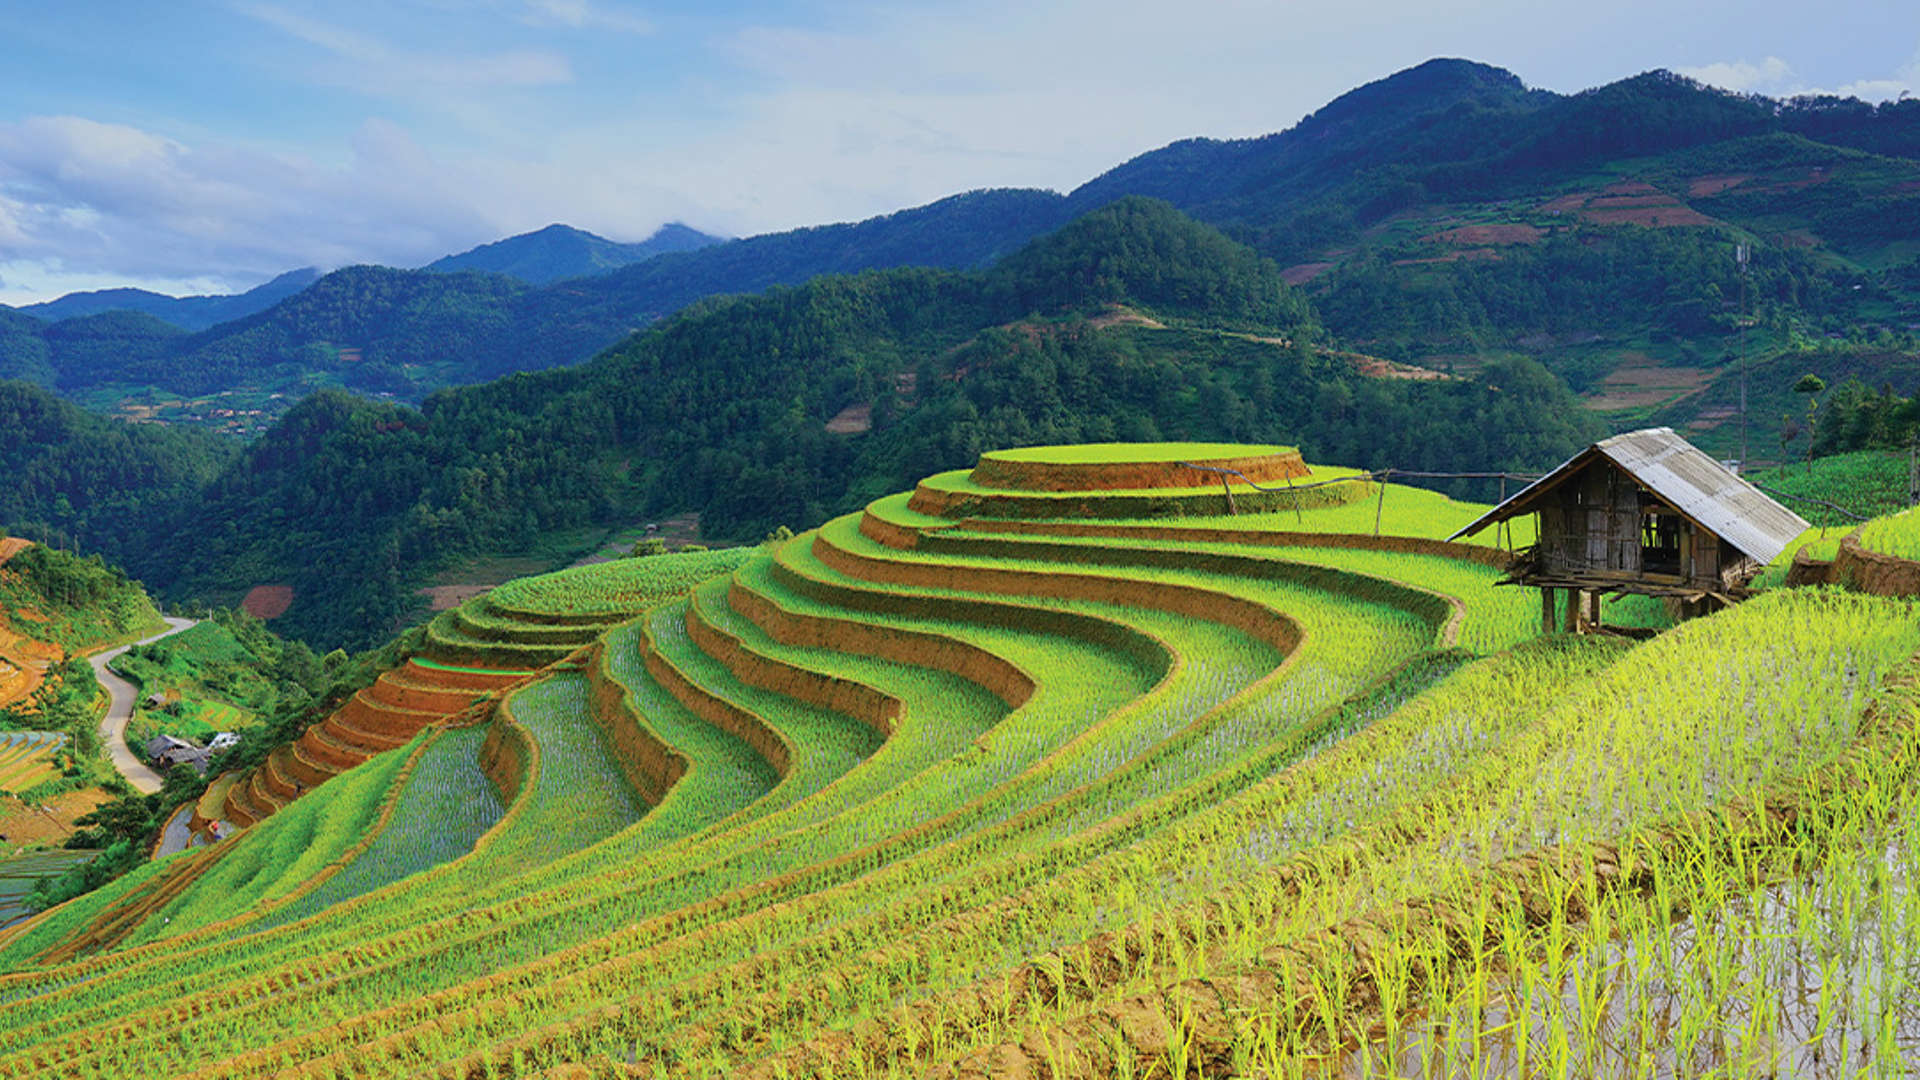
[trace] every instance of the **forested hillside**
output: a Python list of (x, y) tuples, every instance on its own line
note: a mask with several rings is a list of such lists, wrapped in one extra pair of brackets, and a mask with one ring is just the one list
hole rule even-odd
[(238, 454), (238, 446), (207, 433), (108, 420), (75, 407), (28, 383), (0, 381), (0, 529), (35, 540), (48, 540), (102, 554), (141, 577), (164, 568), (141, 556), (169, 531), (176, 516), (195, 514), (203, 491)]
[[(176, 592), (229, 601), (251, 584), (290, 582), (298, 598), (281, 626), (318, 644), (371, 642), (389, 633), (418, 603), (409, 590), (428, 571), (466, 553), (520, 549), (550, 531), (696, 510), (708, 535), (752, 541), (777, 525), (805, 526), (924, 473), (968, 462), (983, 447), (1051, 441), (1219, 436), (1294, 443), (1364, 465), (1533, 465), (1559, 459), (1600, 430), (1552, 377), (1524, 361), (1501, 366), (1478, 380), (1384, 380), (1363, 376), (1349, 360), (1315, 349), (1311, 311), (1279, 279), (1275, 265), (1152, 200), (1127, 200), (1085, 218), (981, 273), (902, 270), (817, 279), (804, 286), (699, 306), (585, 365), (434, 395), (421, 411), (329, 393), (303, 403), (214, 483), (202, 507), (151, 554)], [(867, 432), (830, 432), (828, 422), (851, 407), (867, 416)]]
[[(514, 277), (354, 267), (337, 272), (272, 309), (183, 338), (123, 323), (124, 348), (87, 352), (104, 328), (64, 334), (0, 318), (0, 371), (136, 417), (200, 423), (247, 435), (262, 424), (230, 422), (233, 411), (270, 420), (311, 389), (334, 386), (416, 402), (433, 389), (582, 361), (631, 332), (704, 297), (756, 291), (821, 275), (900, 266), (979, 268), (1079, 215), (1130, 194), (1161, 198), (1273, 258), (1316, 300), (1333, 339), (1391, 359), (1468, 372), (1489, 361), (1531, 357), (1566, 378), (1619, 427), (1634, 424), (1724, 375), (1743, 314), (1759, 330), (1746, 345), (1763, 355), (1792, 350), (1827, 335), (1894, 335), (1876, 347), (1908, 352), (1920, 315), (1920, 262), (1910, 240), (1920, 225), (1920, 101), (1873, 106), (1829, 97), (1778, 101), (1718, 91), (1661, 71), (1569, 96), (1528, 88), (1508, 71), (1467, 61), (1435, 60), (1351, 91), (1281, 133), (1245, 140), (1190, 139), (1134, 158), (1064, 196), (1038, 191), (977, 191), (861, 223), (806, 229), (661, 254), (711, 238), (668, 230), (643, 245), (615, 245), (561, 225), (447, 258), (430, 269), (491, 269)], [(238, 395), (221, 407), (185, 407), (165, 395)], [(1733, 256), (1736, 244), (1751, 244), (1753, 276), (1743, 291)], [(1712, 444), (1718, 419), (1695, 410), (1684, 417)]]
[[(538, 289), (515, 277), (472, 270), (441, 272), (361, 266), (338, 270), (267, 310), (187, 336), (129, 312), (95, 317), (134, 335), (102, 363), (88, 344), (102, 332), (96, 325), (46, 324), (0, 306), (0, 376), (26, 379), (138, 419), (152, 416), (153, 386), (178, 396), (232, 394), (271, 419), (313, 390), (334, 387), (417, 402), (434, 389), (583, 361), (637, 329), (704, 297), (797, 283), (817, 275), (905, 265), (963, 268), (981, 267), (1066, 220), (1062, 197), (1045, 192), (976, 192), (857, 224), (827, 226), (660, 254), (596, 277), (568, 279)], [(232, 428), (202, 409), (181, 411), (178, 420)]]

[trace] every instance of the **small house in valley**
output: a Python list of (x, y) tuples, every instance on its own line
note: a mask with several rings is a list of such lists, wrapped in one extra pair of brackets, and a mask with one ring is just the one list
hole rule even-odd
[[(1455, 534), (1455, 539), (1532, 512), (1538, 516), (1535, 544), (1518, 553), (1505, 583), (1541, 588), (1544, 626), (1571, 630), (1600, 625), (1600, 599), (1608, 593), (1633, 593), (1670, 599), (1684, 615), (1699, 614), (1744, 598), (1749, 581), (1810, 526), (1807, 522), (1666, 427), (1621, 434), (1592, 445)], [(1564, 610), (1556, 613), (1556, 593), (1564, 597)]]
[(212, 751), (186, 740), (163, 734), (148, 741), (147, 747), (148, 757), (153, 766), (163, 772), (177, 765), (186, 764), (202, 774), (206, 772)]

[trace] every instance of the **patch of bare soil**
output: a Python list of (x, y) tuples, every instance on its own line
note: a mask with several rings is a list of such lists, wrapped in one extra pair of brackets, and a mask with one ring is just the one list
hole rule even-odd
[(1455, 377), (1467, 377), (1479, 371), (1486, 364), (1486, 359), (1479, 354), (1465, 353), (1455, 354), (1433, 354), (1421, 357), (1423, 368), (1444, 373), (1450, 368)]
[(1702, 410), (1687, 426), (1692, 431), (1709, 431), (1720, 426), (1738, 415), (1737, 407), (1730, 405), (1719, 405)]
[(1308, 262), (1287, 267), (1279, 272), (1282, 280), (1291, 286), (1297, 287), (1308, 283), (1336, 265), (1332, 262)]
[(416, 590), (416, 595), (427, 597), (430, 611), (439, 612), (460, 606), (468, 600), (491, 591), (492, 585), (442, 585), (426, 587)]
[(826, 421), (824, 427), (827, 432), (835, 434), (854, 434), (868, 432), (872, 426), (872, 402), (848, 405)]
[(1477, 246), (1539, 243), (1546, 235), (1547, 231), (1527, 223), (1470, 225), (1430, 234), (1421, 238), (1425, 242), (1450, 244), (1462, 246)]
[(1105, 312), (1089, 320), (1089, 325), (1097, 331), (1117, 326), (1138, 326), (1154, 329), (1165, 329), (1165, 324), (1124, 306), (1116, 305)]
[(1589, 220), (1597, 224), (1615, 224), (1662, 228), (1715, 225), (1715, 220), (1688, 207), (1677, 204), (1656, 207), (1589, 210), (1583, 215)]
[(6, 537), (0, 539), (0, 564), (4, 564), (14, 555), (30, 546), (32, 542), (20, 537)]
[(1689, 183), (1688, 194), (1689, 198), (1706, 198), (1720, 194), (1753, 179), (1752, 174), (1712, 174), (1693, 178)]
[(1434, 369), (1389, 360), (1384, 358), (1358, 353), (1339, 352), (1331, 354), (1349, 361), (1361, 375), (1371, 378), (1417, 381), (1439, 381), (1446, 380), (1456, 377)]
[(1498, 261), (1502, 258), (1498, 251), (1492, 248), (1471, 248), (1449, 252), (1444, 255), (1433, 257), (1402, 259), (1394, 260), (1392, 265), (1401, 266), (1447, 263), (1463, 261)]
[[(644, 533), (644, 537), (661, 539), (669, 551), (677, 551), (689, 544), (701, 543), (700, 516), (697, 512), (690, 512), (647, 524), (650, 528)], [(602, 550), (577, 561), (571, 566), (581, 566), (602, 563), (624, 556), (633, 550), (634, 543), (629, 541), (615, 541)]]
[(250, 590), (241, 602), (242, 609), (263, 620), (270, 620), (284, 614), (295, 598), (293, 587), (285, 585), (260, 585)]
[(74, 823), (76, 819), (111, 799), (110, 795), (98, 787), (60, 794), (39, 804), (27, 804), (12, 796), (0, 798), (0, 835), (8, 847), (64, 841), (77, 827)]
[(1575, 212), (1584, 207), (1597, 194), (1592, 192), (1574, 192), (1554, 198), (1538, 207), (1540, 211), (1551, 214), (1562, 214)]
[(1597, 391), (1588, 395), (1585, 401), (1588, 407), (1597, 411), (1620, 410), (1662, 404), (1697, 391), (1711, 380), (1713, 374), (1705, 369), (1665, 367), (1644, 354), (1628, 354), (1625, 363), (1602, 379)]

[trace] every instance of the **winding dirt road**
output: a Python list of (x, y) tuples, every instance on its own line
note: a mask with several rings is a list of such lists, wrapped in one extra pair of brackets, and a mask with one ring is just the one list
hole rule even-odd
[[(163, 784), (163, 777), (143, 761), (126, 744), (123, 733), (133, 714), (138, 691), (135, 686), (107, 669), (107, 664), (128, 650), (129, 644), (88, 657), (100, 684), (110, 693), (110, 707), (100, 723), (99, 734), (115, 767), (135, 790), (144, 793), (157, 792)], [(135, 643), (145, 645), (197, 625), (196, 620), (174, 617), (165, 617), (169, 630)]]

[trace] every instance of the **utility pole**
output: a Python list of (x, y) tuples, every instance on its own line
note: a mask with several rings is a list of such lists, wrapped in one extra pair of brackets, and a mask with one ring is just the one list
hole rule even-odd
[(1739, 405), (1740, 417), (1740, 462), (1739, 471), (1744, 474), (1748, 469), (1748, 374), (1747, 351), (1747, 288), (1750, 257), (1750, 245), (1740, 242), (1736, 247), (1735, 255), (1740, 283), (1739, 341), (1740, 389)]

